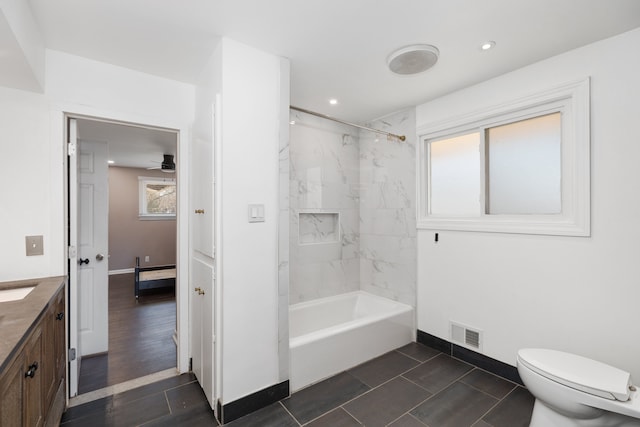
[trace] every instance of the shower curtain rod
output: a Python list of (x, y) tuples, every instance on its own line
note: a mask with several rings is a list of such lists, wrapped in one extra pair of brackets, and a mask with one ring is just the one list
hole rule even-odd
[(405, 135), (399, 135), (377, 129), (364, 126), (349, 122), (334, 118), (330, 116), (312, 111), (302, 108), (290, 105), (290, 109), (298, 111), (333, 121), (365, 130), (395, 138), (401, 141), (405, 141), (406, 139)]

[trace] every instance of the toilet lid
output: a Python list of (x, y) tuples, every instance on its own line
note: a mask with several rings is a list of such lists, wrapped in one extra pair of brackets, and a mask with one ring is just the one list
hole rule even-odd
[(539, 374), (547, 378), (575, 389), (594, 395), (613, 400), (625, 401), (629, 400), (631, 380), (629, 373), (603, 363), (572, 354), (546, 349), (523, 349), (518, 351), (518, 362)]

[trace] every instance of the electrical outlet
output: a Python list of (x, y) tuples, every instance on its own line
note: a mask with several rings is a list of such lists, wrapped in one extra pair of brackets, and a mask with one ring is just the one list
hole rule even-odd
[(149, 262), (150, 261), (150, 257), (148, 256), (149, 255), (145, 256), (145, 262)]
[(43, 255), (43, 238), (42, 234), (37, 236), (25, 236), (26, 252), (26, 256), (34, 256)]

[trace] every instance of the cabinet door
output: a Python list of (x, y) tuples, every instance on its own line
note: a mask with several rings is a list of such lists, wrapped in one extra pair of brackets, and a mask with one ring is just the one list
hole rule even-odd
[(65, 355), (66, 349), (65, 334), (66, 316), (64, 294), (64, 288), (62, 288), (56, 298), (55, 311), (55, 328), (54, 332), (55, 339), (56, 371), (55, 377), (57, 385), (65, 376), (65, 368), (66, 360)]
[(41, 371), (41, 379), (43, 390), (43, 406), (45, 418), (50, 404), (57, 389), (56, 374), (55, 335), (55, 328), (56, 324), (55, 315), (55, 305), (49, 307), (45, 313), (41, 324), (42, 330), (42, 350), (41, 363), (38, 371)]
[(22, 372), (24, 384), (23, 393), (23, 419), (26, 426), (38, 427), (43, 425), (44, 421), (43, 412), (43, 388), (41, 363), (42, 345), (42, 330), (38, 327), (33, 333), (26, 345), (24, 351), (23, 369)]
[(16, 360), (6, 369), (4, 374), (0, 378), (0, 427), (19, 427), (23, 425), (23, 413), (22, 402), (24, 379), (24, 373), (22, 369), (24, 359), (21, 353)]

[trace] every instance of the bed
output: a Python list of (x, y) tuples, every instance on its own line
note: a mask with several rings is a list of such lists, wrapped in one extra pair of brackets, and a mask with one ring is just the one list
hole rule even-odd
[(167, 265), (147, 267), (140, 267), (140, 261), (139, 257), (136, 257), (135, 270), (135, 285), (134, 290), (136, 299), (138, 299), (141, 290), (169, 287), (175, 287), (176, 271), (176, 265)]

